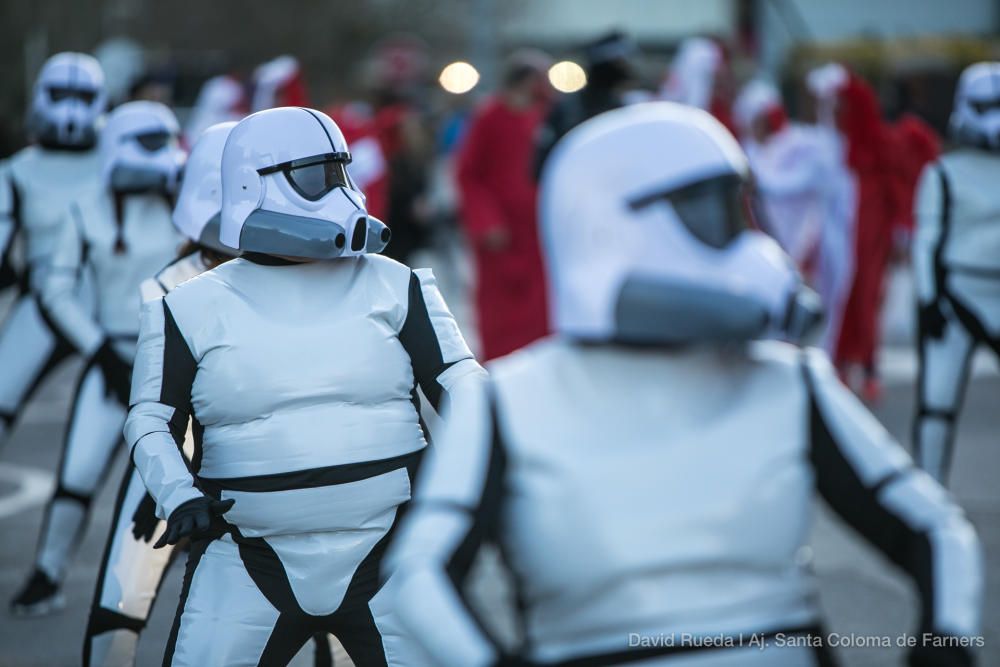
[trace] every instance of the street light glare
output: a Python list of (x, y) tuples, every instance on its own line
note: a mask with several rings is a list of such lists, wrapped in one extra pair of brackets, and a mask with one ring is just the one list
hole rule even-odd
[(438, 80), (443, 89), (448, 92), (454, 94), (463, 94), (468, 92), (474, 88), (480, 79), (480, 75), (476, 68), (467, 62), (457, 61), (448, 65), (442, 70)]
[(556, 63), (549, 68), (548, 73), (549, 80), (552, 86), (557, 90), (564, 93), (570, 93), (575, 92), (581, 89), (586, 85), (587, 81), (586, 73), (581, 66), (574, 62), (566, 60)]

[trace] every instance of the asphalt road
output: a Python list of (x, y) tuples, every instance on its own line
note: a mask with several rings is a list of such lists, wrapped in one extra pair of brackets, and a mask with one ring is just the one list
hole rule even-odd
[[(94, 514), (84, 542), (66, 582), (67, 609), (51, 617), (28, 620), (11, 618), (5, 606), (29, 571), (42, 513), (41, 501), (51, 486), (51, 473), (57, 464), (67, 408), (79, 364), (69, 363), (49, 380), (0, 454), (0, 604), (0, 667), (58, 667), (79, 665), (82, 636), (112, 508), (115, 484), (109, 482), (94, 503)], [(856, 539), (820, 508), (812, 542), (814, 568), (820, 580), (822, 604), (828, 619), (828, 631), (844, 636), (896, 638), (915, 628), (915, 597), (907, 581), (892, 571), (880, 557)], [(981, 666), (1000, 665), (1000, 491), (995, 479), (1000, 468), (1000, 415), (997, 411), (1000, 377), (990, 370), (975, 375), (960, 424), (960, 428), (951, 486), (979, 530), (987, 560), (987, 586)], [(907, 443), (912, 409), (913, 356), (904, 348), (885, 355), (889, 378), (883, 399), (876, 409), (878, 416), (897, 437)], [(140, 647), (140, 665), (158, 665), (178, 597), (182, 567), (177, 562), (167, 579)], [(503, 576), (489, 557), (480, 566), (474, 588), (480, 605), (504, 635), (512, 628)], [(838, 648), (845, 665), (871, 666), (901, 665), (901, 648)], [(125, 457), (120, 455), (108, 479), (119, 480)], [(307, 666), (312, 662), (303, 654), (294, 664)], [(350, 663), (341, 657), (339, 667)]]

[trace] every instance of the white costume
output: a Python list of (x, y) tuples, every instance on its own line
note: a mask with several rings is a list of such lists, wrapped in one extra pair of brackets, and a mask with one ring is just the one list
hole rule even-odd
[[(553, 321), (558, 334), (490, 364), (490, 379), (481, 383), (471, 408), (451, 414), (420, 475), (414, 504), (386, 561), (399, 581), (398, 614), (440, 666), (541, 665), (815, 666), (824, 654), (802, 638), (817, 635), (821, 620), (810, 570), (796, 558), (808, 538), (812, 496), (819, 491), (845, 519), (915, 577), (925, 598), (924, 630), (962, 638), (976, 633), (983, 574), (975, 535), (959, 508), (905, 454), (836, 377), (823, 355), (778, 342), (748, 342), (788, 322), (782, 304), (798, 302), (796, 279), (772, 240), (743, 226), (739, 207), (727, 205), (748, 173), (744, 156), (723, 127), (703, 112), (662, 102), (604, 113), (568, 134), (547, 163), (541, 186), (541, 220), (552, 286)], [(479, 626), (462, 593), (473, 557), (483, 540), (498, 542), (516, 584), (525, 642), (516, 656), (505, 655)], [(747, 643), (751, 632), (770, 639), (767, 651)], [(785, 648), (774, 646), (779, 633), (788, 641)]]
[(919, 321), (921, 370), (919, 380), (918, 409), (914, 431), (915, 444), (921, 466), (941, 482), (947, 480), (956, 421), (967, 382), (969, 364), (974, 347), (984, 343), (1000, 355), (1000, 198), (997, 187), (1000, 169), (1000, 63), (979, 63), (968, 68), (960, 78), (952, 120), (953, 135), (964, 145), (926, 167), (919, 182), (915, 205), (917, 228), (913, 246), (913, 262), (920, 313)]
[[(139, 285), (174, 257), (180, 240), (170, 222), (170, 207), (163, 186), (175, 182), (183, 155), (176, 146), (178, 130), (173, 114), (164, 106), (153, 102), (133, 102), (115, 109), (101, 135), (102, 177), (108, 186), (69, 205), (41, 296), (42, 306), (56, 329), (88, 360), (76, 390), (54, 497), (47, 507), (32, 580), (12, 604), (18, 613), (39, 613), (60, 603), (57, 591), (71, 557), (82, 538), (90, 501), (103, 479), (119, 443), (126, 410), (129, 371), (138, 334)], [(91, 276), (96, 304), (93, 309), (80, 299), (77, 286), (83, 274)]]
[(799, 267), (807, 265), (816, 250), (825, 220), (830, 211), (832, 191), (828, 184), (830, 172), (835, 168), (813, 130), (786, 122), (760, 141), (755, 140), (753, 131), (756, 124), (764, 122), (769, 114), (783, 114), (783, 105), (778, 91), (768, 83), (756, 80), (746, 85), (734, 104), (734, 120), (740, 131), (740, 139), (749, 159), (769, 225), (768, 230)]
[(20, 277), (20, 293), (0, 331), (0, 433), (0, 443), (22, 406), (49, 371), (71, 352), (71, 346), (52, 327), (39, 307), (38, 296), (47, 277), (66, 208), (74, 200), (100, 188), (98, 153), (93, 149), (99, 119), (106, 103), (103, 74), (96, 60), (85, 54), (64, 53), (51, 57), (43, 67), (35, 84), (29, 127), (37, 143), (21, 150), (0, 166), (0, 257), (9, 268), (16, 237), (22, 237), (24, 250), (23, 273)]
[(842, 319), (854, 278), (855, 236), (855, 223), (857, 204), (857, 183), (847, 164), (846, 147), (836, 125), (835, 110), (839, 89), (846, 84), (848, 75), (841, 65), (829, 64), (813, 70), (807, 77), (807, 87), (816, 100), (817, 110), (817, 123), (810, 130), (814, 147), (823, 168), (804, 173), (821, 173), (827, 193), (824, 199), (826, 203), (819, 241), (817, 289), (824, 303), (826, 316), (821, 345), (829, 353), (833, 354), (840, 331)]
[[(222, 241), (245, 254), (176, 288), (160, 300), (145, 303), (126, 434), (135, 464), (168, 526), (164, 544), (189, 534), (193, 541), (180, 604), (164, 663), (168, 665), (282, 665), (318, 630), (335, 633), (357, 666), (420, 664), (419, 651), (405, 645), (387, 603), (392, 582), (380, 586), (378, 568), (402, 505), (409, 501), (412, 478), (426, 442), (418, 411), (417, 386), (436, 407), (444, 397), (460, 406), (470, 379), (482, 375), (437, 289), (430, 271), (415, 271), (371, 252), (382, 249), (389, 237), (383, 225), (368, 215), (344, 168), (350, 158), (338, 127), (323, 113), (301, 108), (281, 108), (250, 115), (233, 129), (223, 153)], [(196, 448), (189, 465), (178, 451), (190, 418)], [(267, 253), (333, 261), (291, 262)]]
[[(99, 572), (84, 645), (84, 667), (130, 667), (135, 665), (137, 644), (168, 566), (175, 555), (176, 548), (155, 550), (152, 543), (163, 534), (163, 523), (155, 517), (152, 504), (136, 468), (129, 466), (121, 485), (109, 536)], [(221, 182), (220, 165), (223, 148), (234, 121), (209, 127), (195, 145), (185, 167), (185, 176), (172, 217), (178, 230), (198, 247), (217, 253), (222, 250), (218, 238), (221, 201)], [(173, 261), (151, 278), (144, 281), (140, 288), (142, 301), (160, 298), (178, 285), (211, 268), (203, 252), (199, 249)], [(186, 433), (183, 451), (189, 461), (194, 451), (193, 433)], [(226, 249), (225, 254), (232, 255), (232, 249)]]

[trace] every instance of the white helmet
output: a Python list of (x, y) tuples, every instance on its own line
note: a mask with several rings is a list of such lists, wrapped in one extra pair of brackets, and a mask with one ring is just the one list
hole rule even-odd
[(90, 148), (96, 141), (98, 120), (105, 110), (107, 102), (104, 73), (96, 59), (84, 53), (63, 52), (50, 57), (43, 66), (35, 82), (29, 118), (29, 133), (45, 146), (82, 148)]
[(328, 259), (381, 251), (390, 239), (389, 229), (367, 213), (364, 197), (346, 171), (351, 158), (345, 139), (336, 124), (325, 113), (300, 107), (281, 107), (255, 113), (239, 122), (228, 137), (222, 157), (222, 183), (221, 242), (232, 248), (267, 254), (319, 259)]
[(782, 107), (782, 99), (780, 93), (774, 85), (767, 81), (760, 79), (753, 79), (742, 88), (733, 105), (733, 119), (741, 135), (750, 135), (754, 124), (760, 116), (776, 108)]
[(748, 163), (741, 149), (724, 127), (705, 111), (667, 102), (653, 102), (606, 112), (578, 126), (556, 147), (541, 177), (540, 217), (548, 271), (553, 325), (557, 331), (576, 338), (650, 344), (667, 344), (745, 340), (765, 335), (798, 335), (818, 317), (815, 295), (807, 296), (789, 259), (769, 236), (748, 227)]
[(157, 192), (170, 195), (176, 192), (185, 159), (185, 154), (179, 143), (179, 127), (175, 116), (169, 108), (161, 103), (149, 101), (133, 101), (119, 106), (109, 114), (107, 123), (101, 134), (100, 146), (102, 177), (110, 189), (118, 193)]
[(232, 249), (222, 245), (219, 240), (221, 200), (221, 162), (225, 143), (236, 121), (214, 124), (202, 133), (194, 145), (186, 163), (184, 176), (172, 217), (174, 224), (186, 237), (200, 245), (229, 255), (233, 254)]
[(953, 111), (950, 118), (950, 128), (957, 141), (967, 144), (995, 149), (1000, 148), (1000, 62), (980, 62), (967, 67), (962, 73), (957, 86)]

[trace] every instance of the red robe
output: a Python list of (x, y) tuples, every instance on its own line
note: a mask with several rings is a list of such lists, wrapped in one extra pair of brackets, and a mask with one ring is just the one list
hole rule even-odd
[(880, 330), (880, 315), (886, 274), (896, 240), (912, 230), (912, 203), (917, 181), (925, 164), (936, 157), (938, 150), (937, 138), (928, 126), (914, 117), (905, 117), (893, 126), (882, 121), (876, 96), (870, 86), (853, 74), (842, 93), (839, 123), (847, 141), (849, 166), (856, 176), (858, 189), (855, 234), (855, 274), (836, 349), (835, 359), (839, 366), (856, 363), (874, 371)]
[[(457, 175), (462, 221), (475, 258), (476, 272), (475, 303), (482, 344), (482, 357), (487, 360), (505, 355), (545, 335), (548, 330), (547, 300), (536, 215), (537, 188), (532, 175), (535, 133), (542, 116), (541, 109), (514, 110), (498, 99), (492, 99), (478, 109), (471, 121), (457, 159)], [(509, 246), (499, 250), (488, 249), (482, 240), (492, 229), (506, 229), (509, 237)]]

